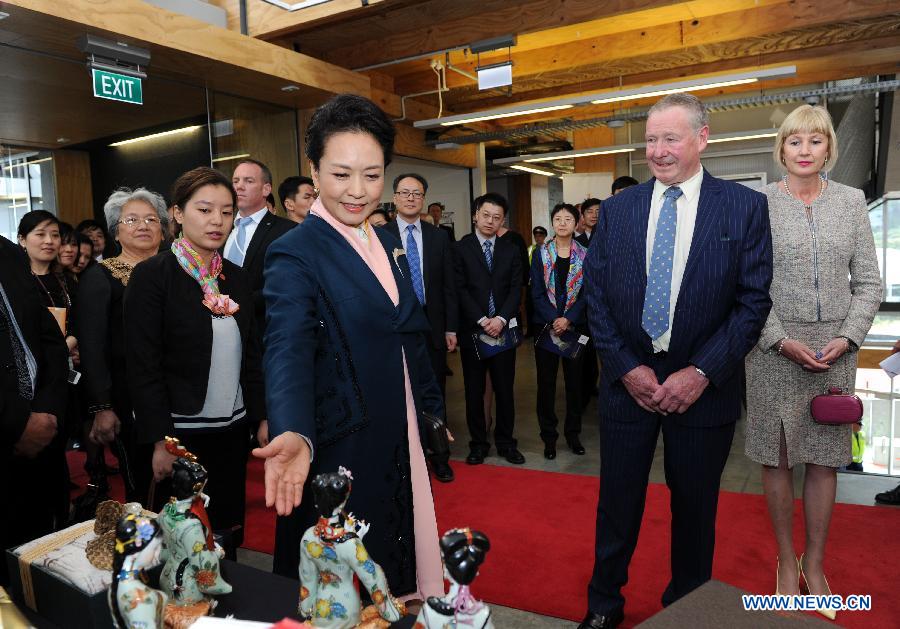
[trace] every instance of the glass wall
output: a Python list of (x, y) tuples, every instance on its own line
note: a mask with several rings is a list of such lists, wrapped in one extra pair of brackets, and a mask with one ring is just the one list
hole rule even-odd
[(51, 153), (44, 151), (30, 151), (4, 148), (0, 154), (0, 235), (15, 241), (19, 221), (24, 214), (32, 210), (47, 209), (55, 212), (56, 205), (54, 197), (54, 166)]
[[(860, 368), (857, 373), (856, 389), (864, 404), (863, 432), (865, 436), (866, 449), (863, 458), (863, 470), (867, 472), (900, 475), (900, 407), (900, 377), (893, 380), (880, 368)], [(890, 348), (900, 337), (900, 193), (891, 193), (869, 205), (869, 212), (884, 290), (882, 307), (876, 317), (865, 343), (868, 348)]]
[(296, 110), (235, 96), (210, 92), (211, 145), (213, 166), (229, 176), (240, 159), (251, 158), (264, 162), (272, 172), (272, 184), (278, 213), (283, 215), (283, 209), (277, 197), (278, 184), (288, 177), (300, 175)]

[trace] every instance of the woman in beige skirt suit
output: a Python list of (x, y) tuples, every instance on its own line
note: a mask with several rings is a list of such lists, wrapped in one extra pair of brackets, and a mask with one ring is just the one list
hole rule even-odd
[[(837, 158), (837, 143), (831, 119), (826, 109), (804, 105), (794, 110), (783, 122), (776, 138), (774, 157), (786, 173), (781, 181), (766, 186), (773, 241), (774, 270), (771, 291), (773, 306), (757, 347), (747, 356), (748, 417), (746, 455), (762, 464), (763, 485), (778, 546), (779, 559), (776, 571), (776, 593), (798, 595), (801, 576), (813, 595), (830, 593), (823, 569), (825, 543), (836, 490), (836, 469), (851, 461), (851, 426), (823, 426), (812, 421), (810, 399), (833, 386), (853, 392), (857, 362), (856, 351), (862, 344), (882, 299), (882, 286), (865, 199), (861, 191), (826, 179)], [(806, 464), (803, 499), (806, 528), (805, 550), (798, 563), (792, 533), (794, 495), (791, 468), (798, 464)], [(824, 615), (834, 618), (832, 610), (819, 610)]]

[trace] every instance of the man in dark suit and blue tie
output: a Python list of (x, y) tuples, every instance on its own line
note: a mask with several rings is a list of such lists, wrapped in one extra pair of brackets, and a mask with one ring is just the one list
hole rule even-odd
[(471, 465), (482, 464), (490, 449), (484, 410), (486, 374), (490, 376), (496, 399), (497, 412), (494, 437), (498, 455), (515, 464), (523, 464), (525, 460), (514, 437), (515, 412), (514, 408), (515, 346), (483, 359), (479, 358), (474, 336), (483, 334), (496, 339), (518, 324), (517, 317), (523, 282), (522, 262), (517, 248), (507, 240), (498, 237), (497, 233), (507, 217), (508, 204), (505, 198), (496, 193), (488, 193), (475, 199), (474, 231), (455, 243), (455, 259), (460, 332), (459, 343), (464, 379), (467, 423), (470, 435), (470, 453), (465, 462)]
[(646, 126), (647, 162), (655, 178), (606, 200), (585, 264), (590, 329), (602, 362), (599, 402), (601, 446), (601, 486), (596, 525), (595, 567), (588, 591), (588, 611), (580, 629), (616, 627), (624, 617), (624, 598), (620, 592), (628, 579), (628, 567), (638, 538), (651, 465), (660, 429), (664, 438), (666, 482), (671, 492), (671, 579), (661, 598), (663, 605), (671, 604), (711, 578), (719, 484), (741, 409), (741, 385), (744, 357), (756, 343), (771, 306), (772, 249), (766, 197), (741, 185), (711, 177), (699, 164), (709, 133), (707, 110), (696, 96), (674, 93), (652, 106)]
[[(427, 180), (419, 174), (410, 173), (397, 176), (393, 184), (395, 205), (397, 209), (397, 219), (386, 225), (386, 229), (399, 238), (403, 244), (409, 264), (413, 289), (428, 318), (431, 329), (425, 340), (435, 377), (444, 396), (445, 390), (447, 366), (446, 359), (447, 352), (456, 349), (458, 312), (451, 244), (446, 232), (420, 219), (427, 190)], [(454, 473), (448, 462), (449, 454), (430, 456), (432, 471), (440, 482), (451, 482), (454, 478)]]

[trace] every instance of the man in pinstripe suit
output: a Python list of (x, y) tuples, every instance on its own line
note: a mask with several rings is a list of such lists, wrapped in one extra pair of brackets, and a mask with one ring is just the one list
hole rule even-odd
[(650, 469), (660, 429), (664, 437), (666, 482), (671, 492), (671, 579), (661, 599), (666, 606), (711, 578), (719, 481), (741, 411), (741, 384), (744, 357), (757, 341), (771, 306), (772, 250), (766, 197), (748, 188), (710, 176), (699, 163), (709, 135), (708, 111), (696, 97), (684, 93), (665, 97), (651, 108), (646, 126), (647, 160), (655, 179), (626, 190), (606, 202), (585, 265), (589, 323), (602, 365), (600, 390), (601, 486), (596, 527), (595, 568), (588, 590), (589, 612), (580, 627), (587, 629), (614, 627), (624, 619), (624, 587), (640, 527)]

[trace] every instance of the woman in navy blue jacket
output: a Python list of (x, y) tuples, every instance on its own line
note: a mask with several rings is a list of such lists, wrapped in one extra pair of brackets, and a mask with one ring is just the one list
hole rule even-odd
[(348, 509), (373, 525), (364, 540), (370, 556), (384, 569), (393, 595), (439, 596), (443, 589), (436, 520), (418, 423), (422, 411), (443, 418), (443, 399), (431, 369), (423, 335), (431, 327), (413, 291), (407, 259), (400, 241), (386, 230), (372, 227), (367, 219), (381, 201), (385, 167), (390, 161), (395, 130), (390, 120), (371, 100), (342, 94), (316, 110), (307, 131), (306, 148), (319, 195), (305, 221), (269, 246), (266, 258), (264, 292), (268, 317), (265, 358), (269, 445), (253, 453), (266, 459), (267, 503), (278, 509), (274, 571), (297, 578), (302, 534), (319, 519), (309, 489), (315, 474), (347, 468), (353, 473), (353, 490)]
[(548, 459), (555, 459), (558, 421), (555, 410), (556, 379), (560, 360), (562, 360), (566, 394), (566, 416), (564, 430), (566, 441), (573, 453), (582, 456), (585, 452), (579, 438), (581, 427), (581, 364), (584, 347), (576, 358), (565, 358), (540, 346), (541, 338), (549, 336), (551, 341), (568, 332), (583, 335), (587, 325), (583, 290), (583, 262), (588, 251), (573, 238), (579, 215), (578, 209), (569, 204), (562, 203), (556, 205), (550, 213), (555, 237), (537, 249), (532, 256), (531, 273), (531, 289), (534, 308), (534, 320), (537, 337), (535, 352), (537, 379), (537, 413), (541, 437), (544, 442), (544, 456)]

